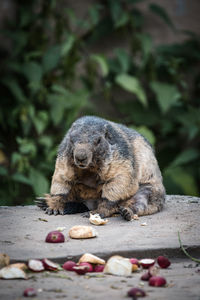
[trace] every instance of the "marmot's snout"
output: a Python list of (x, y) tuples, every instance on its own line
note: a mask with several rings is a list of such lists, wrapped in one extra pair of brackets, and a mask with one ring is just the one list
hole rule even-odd
[(75, 165), (79, 167), (80, 168), (86, 168), (91, 164), (92, 160), (92, 153), (87, 144), (80, 144), (82, 145), (77, 145), (74, 150), (74, 161)]

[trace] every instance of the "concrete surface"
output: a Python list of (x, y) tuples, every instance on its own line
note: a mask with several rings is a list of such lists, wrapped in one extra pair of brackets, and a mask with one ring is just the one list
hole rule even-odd
[[(166, 277), (167, 283), (166, 288), (159, 288), (149, 287), (147, 282), (142, 282), (143, 288), (147, 293), (147, 299), (169, 299), (176, 300), (189, 299), (200, 300), (200, 265), (188, 259), (180, 249), (177, 234), (180, 230), (182, 242), (190, 254), (200, 259), (200, 204), (200, 198), (179, 196), (168, 196), (165, 209), (158, 214), (142, 217), (138, 221), (126, 222), (119, 216), (110, 219), (106, 225), (95, 227), (99, 234), (97, 238), (85, 240), (73, 240), (68, 237), (68, 230), (75, 225), (89, 225), (89, 220), (78, 215), (58, 216), (49, 216), (35, 206), (17, 207), (0, 207), (0, 251), (8, 254), (13, 261), (26, 261), (31, 258), (50, 258), (61, 263), (70, 258), (77, 260), (84, 252), (89, 252), (106, 259), (114, 254), (120, 254), (127, 257), (145, 258), (150, 257), (155, 258), (159, 255), (166, 255), (171, 258), (172, 263), (170, 268), (160, 270), (160, 275)], [(73, 272), (61, 271), (57, 273), (51, 272), (31, 273), (28, 280), (0, 280), (0, 300), (16, 300), (23, 299), (23, 290), (28, 287), (35, 287), (39, 294), (33, 299), (79, 299), (83, 300), (102, 299), (128, 299), (126, 295), (130, 287), (141, 286), (140, 278), (144, 271), (134, 273), (129, 277), (119, 277), (110, 275), (96, 274), (91, 273), (81, 277)], [(66, 237), (66, 242), (61, 244), (51, 244), (45, 243), (45, 238), (48, 232), (62, 226), (66, 227), (64, 233)], [(146, 222), (147, 226), (140, 226)]]
[[(136, 256), (157, 255), (157, 253), (163, 252), (169, 256), (178, 257), (182, 254), (179, 247), (177, 232), (180, 231), (183, 244), (190, 248), (194, 254), (200, 250), (200, 198), (193, 198), (177, 196), (168, 196), (165, 208), (162, 212), (153, 215), (141, 217), (137, 220), (129, 222), (125, 221), (119, 216), (110, 218), (108, 223), (103, 226), (97, 226), (93, 225), (98, 232), (98, 237), (92, 239), (78, 240), (73, 240), (68, 237), (68, 232), (71, 227), (75, 225), (89, 225), (89, 220), (80, 216), (80, 214), (60, 216), (48, 216), (41, 210), (35, 206), (13, 207), (0, 207), (0, 226), (1, 230), (0, 237), (0, 246), (1, 252), (5, 252), (15, 261), (25, 261), (30, 258), (42, 258), (46, 257), (55, 259), (60, 262), (64, 261), (67, 258), (78, 258), (82, 253), (89, 252), (104, 257), (110, 256), (110, 254), (119, 253), (125, 256)], [(44, 242), (48, 232), (64, 226), (67, 228), (63, 233), (66, 237), (66, 242), (59, 244), (49, 244)], [(145, 222), (147, 226), (140, 226)], [(47, 222), (40, 220), (44, 218)]]
[(44, 300), (63, 299), (94, 300), (107, 300), (111, 299), (116, 300), (126, 300), (131, 299), (126, 296), (129, 289), (133, 287), (141, 287), (148, 295), (143, 299), (152, 300), (200, 300), (200, 265), (199, 267), (187, 260), (172, 261), (170, 268), (160, 270), (160, 274), (166, 278), (167, 282), (167, 287), (152, 287), (148, 286), (148, 282), (140, 281), (140, 277), (144, 272), (142, 269), (139, 273), (134, 273), (129, 277), (121, 277), (109, 275), (105, 275), (101, 273), (89, 273), (83, 276), (75, 274), (74, 272), (64, 271), (58, 273), (46, 272), (35, 274), (28, 280), (0, 280), (0, 300), (21, 300), (25, 299), (22, 295), (24, 290), (28, 287), (34, 287), (38, 292), (38, 296), (32, 299)]

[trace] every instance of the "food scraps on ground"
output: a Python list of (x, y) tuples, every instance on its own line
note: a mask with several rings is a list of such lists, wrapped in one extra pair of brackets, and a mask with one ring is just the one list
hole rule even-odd
[(35, 289), (30, 287), (30, 288), (25, 289), (23, 293), (23, 296), (26, 297), (34, 297), (38, 294), (37, 293)]
[(148, 223), (144, 222), (139, 225), (143, 226), (147, 226), (147, 224)]
[(95, 265), (93, 269), (93, 272), (98, 272), (96, 273), (100, 272), (103, 272), (105, 267), (105, 265), (103, 265), (97, 264), (99, 265)]
[(109, 221), (106, 219), (102, 219), (100, 215), (98, 214), (91, 214), (90, 212), (90, 217), (89, 219), (90, 223), (91, 223), (98, 226), (99, 225), (103, 225), (107, 223)]
[(46, 271), (47, 270), (56, 271), (60, 270), (60, 265), (56, 263), (55, 263), (52, 261), (46, 258), (42, 260), (43, 265)]
[(18, 268), (24, 271), (26, 271), (28, 268), (26, 264), (24, 263), (13, 263), (15, 264), (11, 264), (10, 266)]
[(5, 279), (17, 279), (19, 278), (23, 279), (27, 279), (27, 276), (25, 272), (21, 269), (15, 266), (9, 265), (5, 267), (0, 270), (0, 278)]
[(63, 265), (64, 266), (62, 266), (64, 270), (70, 271), (74, 271), (73, 267), (77, 266), (75, 265), (77, 264), (73, 261), (69, 260), (70, 261), (66, 261)]
[(153, 276), (157, 276), (157, 275), (159, 271), (158, 267), (157, 266), (153, 266), (149, 268), (148, 271), (141, 276), (141, 280), (146, 281), (147, 281)]
[(107, 273), (120, 276), (126, 276), (131, 275), (132, 271), (132, 264), (128, 258), (126, 258), (119, 256), (115, 255), (115, 256), (110, 257), (106, 264), (104, 269), (104, 273)]
[(163, 256), (159, 256), (157, 259), (157, 261), (158, 265), (162, 268), (168, 268), (171, 264), (171, 263), (168, 258)]
[(78, 262), (78, 264), (82, 263), (83, 262), (88, 262), (94, 264), (103, 264), (103, 265), (105, 264), (105, 260), (102, 259), (94, 255), (89, 253), (84, 253), (86, 254), (82, 255)]
[(149, 280), (149, 285), (152, 286), (157, 287), (161, 287), (165, 285), (166, 285), (166, 279), (164, 277), (158, 276), (152, 276)]
[(147, 269), (154, 265), (155, 264), (155, 260), (154, 259), (150, 259), (146, 258), (148, 259), (143, 259), (139, 260), (139, 264), (145, 269)]
[(69, 234), (70, 238), (77, 239), (83, 239), (96, 237), (98, 234), (96, 230), (92, 227), (91, 226), (87, 226), (77, 225), (78, 226), (74, 226), (69, 230)]
[(40, 272), (44, 270), (45, 268), (42, 262), (42, 261), (34, 259), (30, 259), (28, 262), (28, 268), (32, 271), (36, 272)]
[(76, 266), (86, 266), (87, 268), (87, 272), (93, 272), (93, 265), (90, 263), (86, 262), (82, 262), (78, 265)]
[(4, 253), (0, 253), (0, 269), (8, 265), (9, 265), (10, 261), (10, 259), (8, 255)]
[(127, 294), (129, 297), (133, 297), (133, 299), (137, 299), (137, 297), (145, 297), (146, 295), (145, 291), (143, 289), (136, 287), (135, 288), (131, 288), (128, 292)]
[(65, 242), (65, 238), (63, 234), (64, 233), (62, 233), (59, 231), (51, 231), (51, 233), (50, 231), (46, 237), (46, 240), (44, 240), (48, 243), (61, 243)]
[(58, 227), (57, 226), (56, 231), (60, 231), (61, 232), (65, 230), (67, 228), (65, 227)]

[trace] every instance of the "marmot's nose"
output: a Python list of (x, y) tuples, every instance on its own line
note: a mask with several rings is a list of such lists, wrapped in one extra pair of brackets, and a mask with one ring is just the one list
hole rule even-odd
[(81, 152), (76, 154), (75, 159), (78, 160), (76, 161), (81, 163), (87, 160), (87, 155), (85, 154), (87, 153)]

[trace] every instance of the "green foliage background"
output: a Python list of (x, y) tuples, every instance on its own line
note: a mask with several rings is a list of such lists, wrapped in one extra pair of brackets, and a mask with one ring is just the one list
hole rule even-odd
[[(63, 1), (15, 0), (16, 15), (3, 31), (7, 46), (1, 48), (1, 102), (0, 121), (1, 125), (0, 140), (0, 205), (28, 204), (32, 202), (35, 196), (48, 192), (55, 161), (57, 147), (72, 122), (81, 115), (93, 114), (120, 122), (135, 128), (150, 140), (155, 148), (164, 179), (167, 193), (198, 195), (199, 191), (200, 173), (199, 157), (200, 139), (200, 40), (195, 34), (186, 32), (187, 38), (182, 44), (176, 44), (155, 46), (151, 36), (143, 28), (144, 16), (134, 5), (141, 0), (114, 0), (98, 1), (88, 8), (87, 17), (79, 19), (73, 11), (65, 6)], [(160, 17), (172, 30), (177, 31), (163, 8), (153, 3), (148, 7), (154, 14), (156, 18)], [(125, 38), (128, 42), (125, 48), (122, 43), (117, 47), (110, 42), (110, 55), (105, 54), (103, 50), (103, 42), (113, 36), (120, 41)]]

